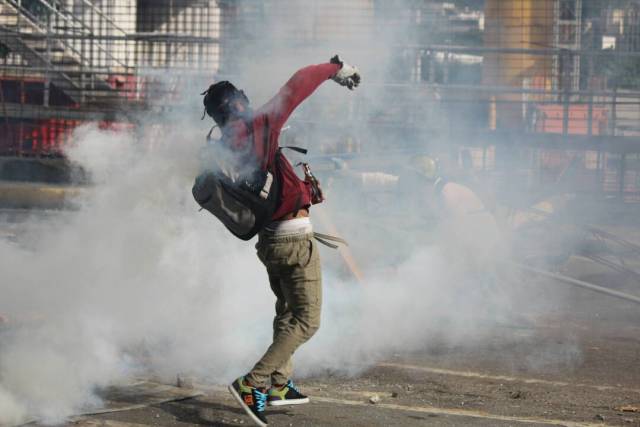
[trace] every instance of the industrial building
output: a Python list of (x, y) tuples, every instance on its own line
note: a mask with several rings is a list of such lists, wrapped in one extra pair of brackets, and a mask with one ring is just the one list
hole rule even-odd
[[(640, 106), (640, 0), (0, 0), (0, 259), (0, 426), (157, 427), (264, 424), (264, 414), (274, 425), (373, 426), (640, 425)], [(278, 353), (260, 384), (249, 374), (234, 381), (274, 338), (266, 354)]]
[[(136, 112), (194, 103), (192, 95), (214, 80), (235, 76), (250, 63), (281, 57), (323, 57), (336, 46), (347, 45), (373, 61), (384, 58), (385, 70), (376, 70), (370, 81), (376, 86), (377, 113), (353, 104), (348, 110), (372, 130), (356, 135), (339, 128), (322, 142), (325, 153), (389, 148), (383, 141), (415, 141), (415, 135), (429, 134), (441, 150), (444, 143), (456, 163), (471, 158), (471, 167), (484, 172), (496, 171), (506, 153), (500, 145), (518, 146), (526, 183), (547, 181), (567, 167), (567, 149), (580, 150), (581, 171), (592, 176), (592, 191), (617, 191), (623, 199), (635, 200), (637, 139), (640, 134), (640, 84), (629, 77), (640, 55), (640, 7), (636, 1), (556, 0), (416, 1), (349, 0), (345, 1), (167, 0), (2, 0), (0, 7), (0, 111), (2, 131), (0, 151), (4, 156), (35, 157), (58, 156), (74, 128), (87, 121), (114, 128), (134, 126)], [(325, 110), (303, 120), (311, 133), (315, 122), (332, 122), (329, 117), (345, 113)], [(549, 147), (560, 151), (548, 165)], [(421, 148), (407, 142), (406, 150)]]

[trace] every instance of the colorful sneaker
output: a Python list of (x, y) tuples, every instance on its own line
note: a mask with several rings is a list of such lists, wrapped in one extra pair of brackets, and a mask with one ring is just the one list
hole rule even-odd
[(275, 406), (292, 405), (308, 403), (309, 402), (309, 398), (301, 393), (295, 386), (291, 380), (289, 380), (286, 385), (281, 388), (271, 387), (268, 393), (268, 404), (271, 406)]
[(240, 377), (227, 387), (231, 393), (245, 411), (252, 419), (256, 425), (263, 427), (267, 426), (267, 420), (264, 414), (264, 412), (267, 402), (267, 393), (260, 391), (260, 389), (246, 385), (244, 381), (244, 377)]

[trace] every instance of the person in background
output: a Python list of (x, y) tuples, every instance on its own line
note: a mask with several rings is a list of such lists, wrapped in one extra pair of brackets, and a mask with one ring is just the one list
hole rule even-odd
[(506, 239), (494, 216), (478, 194), (458, 180), (450, 179), (441, 171), (438, 162), (432, 157), (425, 155), (414, 155), (404, 160), (394, 174), (383, 171), (358, 171), (350, 169), (346, 162), (334, 158), (336, 181), (341, 180), (352, 193), (354, 188), (360, 188), (364, 200), (357, 201), (363, 206), (370, 199), (386, 196), (376, 203), (385, 207), (378, 214), (370, 207), (367, 218), (374, 224), (370, 226), (385, 229), (390, 239), (398, 236), (399, 240), (395, 244), (404, 249), (397, 251), (401, 258), (391, 261), (390, 254), (385, 257), (391, 262), (402, 263), (418, 246), (437, 246), (447, 261), (447, 268), (454, 284), (468, 291), (468, 283), (473, 283), (471, 290), (485, 297), (496, 287), (498, 272), (502, 267), (500, 261), (505, 259)]
[(513, 279), (508, 262), (508, 240), (499, 225), (494, 214), (486, 205), (479, 195), (468, 186), (457, 180), (449, 179), (440, 169), (438, 162), (429, 156), (421, 155), (409, 159), (406, 173), (399, 179), (416, 192), (414, 196), (416, 200), (415, 209), (430, 218), (435, 219), (435, 228), (430, 232), (432, 241), (437, 245), (446, 263), (446, 275), (449, 287), (455, 288), (467, 299), (475, 302), (476, 309), (470, 315), (473, 319), (493, 323), (497, 322), (506, 324), (523, 323), (522, 319), (512, 310), (513, 287), (508, 285)]

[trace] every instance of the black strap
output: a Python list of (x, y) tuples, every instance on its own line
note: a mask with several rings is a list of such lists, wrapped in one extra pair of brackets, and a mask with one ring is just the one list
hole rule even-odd
[[(264, 170), (274, 169), (269, 167), (269, 127), (269, 120), (267, 115), (264, 116), (263, 133), (263, 163), (262, 165)], [(269, 170), (273, 174), (274, 170)]]
[(207, 141), (210, 141), (210, 138), (213, 131), (216, 127), (220, 127), (217, 124), (215, 125), (213, 125), (208, 133), (206, 137)]
[(281, 146), (280, 149), (286, 148), (299, 153), (307, 155), (308, 151), (307, 149), (295, 146)]

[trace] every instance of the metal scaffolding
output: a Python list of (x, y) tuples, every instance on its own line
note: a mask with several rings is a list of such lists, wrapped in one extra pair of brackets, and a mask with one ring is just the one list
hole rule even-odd
[[(4, 122), (4, 137), (0, 142), (0, 149), (7, 154), (55, 154), (67, 138), (71, 130), (83, 121), (113, 121), (116, 114), (129, 116), (136, 111), (149, 108), (154, 101), (165, 101), (169, 93), (178, 93), (180, 85), (192, 75), (213, 75), (219, 66), (220, 7), (215, 1), (55, 0), (1, 0), (0, 5), (0, 56), (1, 112)], [(182, 81), (164, 79), (166, 70), (180, 70)]]
[[(129, 120), (136, 111), (184, 104), (184, 97), (218, 79), (235, 78), (249, 68), (264, 65), (265, 70), (280, 58), (320, 59), (338, 50), (357, 58), (367, 66), (367, 96), (346, 106), (312, 107), (295, 119), (310, 135), (319, 125), (336, 128), (335, 132), (324, 132), (323, 152), (330, 153), (398, 148), (397, 140), (408, 150), (424, 150), (425, 134), (478, 170), (495, 170), (517, 147), (529, 173), (526, 179), (543, 179), (542, 174), (561, 173), (577, 150), (583, 172), (599, 188), (636, 198), (640, 124), (640, 3), (631, 0), (308, 0), (0, 0), (0, 112), (2, 132), (0, 151), (6, 155), (32, 156), (57, 155), (75, 126), (93, 120), (105, 126)], [(340, 117), (362, 124), (356, 129), (341, 125)]]

